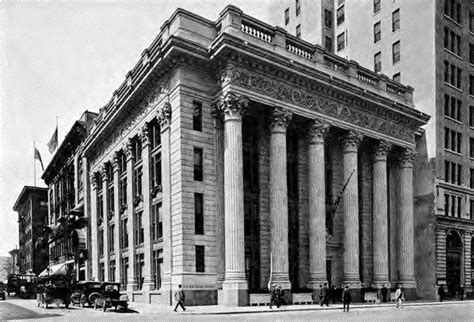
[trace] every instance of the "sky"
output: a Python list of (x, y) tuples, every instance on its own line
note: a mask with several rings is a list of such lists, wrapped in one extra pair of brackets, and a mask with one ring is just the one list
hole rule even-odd
[(8, 252), (18, 245), (17, 213), (11, 210), (23, 187), (35, 184), (34, 167), (36, 163), (36, 186), (47, 187), (41, 178), (42, 172), (40, 163), (34, 161), (34, 142), (41, 155), (45, 168), (52, 157), (46, 145), (55, 130), (57, 116), (60, 143), (75, 121), (87, 110), (96, 112), (110, 100), (113, 92), (123, 81), (127, 72), (135, 65), (144, 49), (148, 47), (159, 32), (161, 26), (179, 6), (214, 21), (227, 4), (237, 5), (246, 13), (266, 22), (271, 22), (269, 6), (272, 0), (199, 0), (111, 1), (41, 1), (33, 2), (0, 0), (0, 178), (0, 256), (9, 256)]

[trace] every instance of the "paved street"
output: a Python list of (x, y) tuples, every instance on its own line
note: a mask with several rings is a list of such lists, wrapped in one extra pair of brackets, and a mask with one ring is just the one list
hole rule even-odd
[(345, 313), (340, 309), (334, 309), (334, 305), (329, 309), (322, 309), (317, 306), (303, 310), (293, 311), (280, 311), (276, 309), (271, 312), (260, 313), (257, 308), (256, 313), (226, 314), (217, 314), (216, 309), (208, 311), (212, 313), (207, 314), (205, 307), (190, 307), (184, 312), (173, 312), (167, 308), (151, 310), (146, 310), (142, 314), (133, 309), (146, 308), (144, 304), (134, 306), (133, 303), (129, 312), (115, 312), (111, 310), (104, 312), (87, 308), (73, 307), (69, 309), (53, 307), (48, 309), (37, 308), (34, 300), (10, 300), (0, 302), (0, 320), (13, 320), (30, 319), (50, 321), (140, 321), (163, 320), (214, 321), (231, 320), (270, 321), (293, 320), (322, 320), (333, 321), (350, 319), (352, 321), (462, 321), (471, 321), (474, 314), (474, 302), (450, 303), (432, 305), (427, 304), (412, 306), (408, 305), (402, 309), (397, 309), (393, 306), (387, 307), (360, 307), (354, 306), (349, 313)]

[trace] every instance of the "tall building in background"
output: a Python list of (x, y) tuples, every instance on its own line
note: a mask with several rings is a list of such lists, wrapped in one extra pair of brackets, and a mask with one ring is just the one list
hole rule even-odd
[[(416, 108), (433, 116), (426, 127), (426, 136), (422, 141), (426, 146), (428, 167), (423, 167), (427, 173), (431, 172), (430, 179), (420, 179), (414, 191), (417, 195), (416, 216), (426, 216), (428, 225), (417, 227), (437, 247), (431, 248), (427, 242), (421, 249), (427, 256), (416, 260), (426, 262), (425, 277), (430, 276), (421, 291), (427, 295), (434, 294), (435, 284), (446, 285), (451, 296), (462, 286), (467, 293), (472, 292), (474, 258), (472, 250), (474, 231), (474, 43), (474, 6), (472, 2), (459, 0), (368, 0), (364, 1), (348, 0), (337, 0), (332, 4), (334, 27), (332, 37), (335, 41), (334, 49), (337, 54), (349, 60), (354, 60), (378, 73), (415, 88), (414, 101)], [(309, 3), (320, 3), (316, 1), (287, 0), (278, 2), (274, 22), (283, 27), (293, 35), (300, 31), (300, 37), (319, 45), (327, 47), (321, 35), (327, 31), (320, 14), (322, 8), (314, 9)], [(289, 21), (285, 20), (289, 11)], [(294, 14), (299, 6), (298, 15)]]
[(25, 186), (19, 196), (13, 208), (14, 211), (18, 212), (19, 234), (19, 256), (18, 261), (20, 273), (28, 273), (32, 272), (38, 274), (48, 266), (48, 251), (46, 246), (42, 242), (41, 238), (43, 234), (44, 230), (47, 225), (47, 189), (39, 187)]

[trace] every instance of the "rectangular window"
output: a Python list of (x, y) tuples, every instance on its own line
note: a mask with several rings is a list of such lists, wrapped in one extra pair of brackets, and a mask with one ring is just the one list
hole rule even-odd
[(394, 64), (400, 61), (400, 41), (398, 41), (394, 43), (392, 47), (393, 59), (393, 64)]
[(469, 125), (470, 127), (474, 127), (474, 106), (470, 106), (469, 109)]
[(163, 251), (161, 250), (154, 250), (152, 254), (152, 276), (154, 277), (155, 285), (154, 285), (156, 290), (160, 289), (161, 287), (162, 280), (162, 276), (161, 272), (163, 271), (162, 265), (163, 267)]
[(299, 23), (296, 27), (296, 36), (297, 38), (301, 38), (301, 26)]
[(115, 230), (115, 226), (116, 225), (112, 224), (108, 226), (108, 252), (110, 253), (114, 253), (115, 247), (115, 243), (114, 245), (115, 240), (114, 235)]
[(474, 64), (474, 44), (470, 43), (469, 46), (469, 60), (470, 64)]
[(142, 158), (142, 145), (139, 138), (137, 137), (135, 137), (132, 142), (133, 146), (133, 153), (134, 161), (137, 162), (141, 160)]
[(134, 214), (135, 223), (134, 221), (135, 239), (135, 245), (138, 245), (143, 244), (144, 240), (144, 236), (143, 217), (143, 213), (144, 212), (140, 211)]
[(449, 61), (444, 61), (444, 82), (449, 83), (449, 70), (450, 66), (448, 62)]
[[(325, 9), (324, 12), (325, 26), (330, 29), (334, 28), (333, 27), (333, 14), (331, 10), (329, 10)], [(339, 12), (338, 10), (337, 12)]]
[(346, 7), (342, 6), (341, 7), (337, 9), (337, 24), (338, 26), (344, 22), (345, 20), (345, 8)]
[(136, 261), (136, 278), (137, 276), (138, 289), (141, 290), (143, 285), (144, 279), (144, 255), (142, 252), (141, 254), (137, 254), (135, 255)]
[(288, 25), (290, 19), (289, 14), (289, 9), (288, 7), (285, 11), (284, 16), (285, 21), (285, 25)]
[(473, 75), (469, 75), (469, 95), (474, 95), (474, 77)]
[(122, 284), (122, 288), (125, 290), (127, 289), (128, 277), (128, 272), (129, 264), (128, 257), (122, 257), (120, 262), (121, 264), (121, 268), (120, 266), (121, 271), (121, 275), (122, 279), (121, 284)]
[(337, 51), (340, 51), (344, 49), (345, 47), (345, 33), (343, 32), (337, 36)]
[(470, 170), (470, 188), (473, 189), (474, 189), (474, 170), (472, 167)]
[(116, 261), (114, 260), (110, 260), (109, 267), (109, 281), (114, 282), (115, 282), (116, 265)]
[(194, 180), (197, 181), (202, 181), (203, 179), (203, 150), (204, 149), (195, 147), (194, 150)]
[(122, 220), (121, 218), (120, 231), (120, 248), (123, 249), (128, 247), (128, 220), (127, 218), (123, 218)]
[(373, 3), (373, 12), (376, 13), (380, 11), (381, 1), (382, 0), (374, 0)]
[(115, 205), (114, 188), (114, 184), (112, 179), (112, 182), (108, 184), (107, 193), (107, 214), (108, 216), (114, 213), (115, 209)]
[(198, 131), (202, 131), (202, 102), (194, 101), (193, 102), (193, 130)]
[(200, 235), (204, 234), (204, 215), (203, 208), (204, 210), (203, 203), (203, 194), (199, 193), (195, 193), (194, 195), (194, 199), (195, 227), (195, 234), (200, 234)]
[(120, 170), (120, 175), (122, 175), (126, 174), (127, 170), (127, 158), (126, 154), (122, 151), (120, 154), (120, 165), (119, 172)]
[(127, 179), (126, 175), (120, 178), (119, 185), (119, 202), (121, 208), (127, 204)]
[(98, 234), (98, 250), (99, 256), (103, 256), (104, 254), (104, 233), (103, 229), (99, 229)]
[(204, 246), (195, 246), (195, 252), (196, 256), (195, 261), (196, 259), (196, 272), (205, 272), (205, 251)]
[(97, 197), (97, 216), (98, 220), (103, 221), (104, 216), (104, 212), (103, 197), (102, 193), (100, 193)]
[(152, 122), (151, 122), (149, 127), (151, 144), (151, 148), (154, 149), (160, 146), (161, 144), (161, 131), (160, 126), (156, 120), (156, 119)]
[(450, 37), (449, 29), (446, 27), (444, 27), (444, 48), (449, 49)]
[(469, 15), (469, 28), (470, 32), (474, 32), (474, 13), (470, 12)]
[(449, 194), (445, 194), (444, 197), (445, 197), (444, 208), (445, 216), (449, 216), (450, 208), (450, 196)]
[(104, 262), (100, 262), (102, 263), (99, 263), (99, 281), (104, 281), (105, 279), (105, 266)]
[(457, 67), (457, 81), (455, 86), (458, 88), (461, 88), (462, 72), (461, 68)]
[(381, 23), (380, 21), (374, 24), (374, 43), (376, 43), (381, 40)]
[(301, 11), (301, 7), (300, 0), (295, 0), (295, 10), (296, 16), (300, 16), (299, 15)]
[(392, 32), (394, 32), (400, 29), (400, 9), (396, 9), (398, 10), (393, 11), (392, 16)]
[[(474, 199), (470, 199), (470, 219), (473, 220), (474, 220)], [(471, 263), (471, 267), (474, 267), (474, 256), (470, 257), (472, 258)]]
[(473, 158), (474, 158), (474, 138), (470, 137), (470, 157)]
[(141, 166), (135, 169), (134, 170), (134, 187), (135, 197), (142, 196), (142, 170)]
[(393, 80), (400, 83), (401, 81), (401, 73), (397, 73), (393, 75)]
[(151, 168), (152, 185), (152, 189), (159, 187), (161, 187), (162, 183), (162, 179), (161, 158), (161, 153), (157, 153), (152, 156), (152, 158), (151, 163), (152, 161)]
[(163, 237), (163, 227), (162, 220), (161, 207), (161, 203), (157, 204), (153, 204), (152, 207), (152, 228), (151, 226), (152, 234), (152, 239), (156, 241), (157, 240)]
[(333, 39), (331, 37), (327, 36), (325, 36), (325, 48), (328, 52), (332, 52), (333, 50)]
[(381, 71), (382, 69), (381, 52), (379, 52), (374, 55), (374, 71), (377, 73)]

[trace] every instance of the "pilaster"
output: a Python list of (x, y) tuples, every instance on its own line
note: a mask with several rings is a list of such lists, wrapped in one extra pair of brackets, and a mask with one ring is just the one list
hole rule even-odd
[(101, 168), (102, 184), (103, 190), (102, 194), (103, 198), (103, 211), (104, 217), (102, 221), (103, 229), (103, 234), (104, 238), (103, 242), (104, 254), (104, 281), (110, 281), (109, 274), (110, 253), (109, 252), (109, 214), (107, 210), (108, 194), (109, 193), (108, 189), (108, 185), (107, 170), (108, 164), (104, 164)]
[(136, 275), (135, 241), (134, 216), (134, 198), (133, 175), (133, 165), (132, 146), (132, 142), (130, 138), (127, 142), (125, 149), (126, 156), (127, 178), (127, 202), (128, 224), (127, 231), (128, 229), (128, 253), (129, 263), (127, 285), (127, 293), (129, 293), (129, 297), (133, 299), (131, 292), (137, 289), (138, 285)]
[(120, 267), (121, 263), (120, 238), (120, 217), (121, 215), (119, 201), (120, 196), (119, 189), (119, 172), (120, 156), (118, 152), (115, 152), (114, 154), (112, 166), (113, 166), (114, 196), (114, 207), (115, 211), (114, 222), (114, 247), (116, 267), (115, 274), (115, 281), (118, 282), (122, 281), (121, 271)]
[(90, 212), (91, 216), (90, 220), (91, 230), (91, 243), (90, 247), (91, 251), (91, 255), (89, 258), (92, 264), (91, 267), (91, 278), (94, 280), (98, 280), (99, 264), (98, 248), (98, 244), (97, 209), (97, 186), (98, 188), (97, 179), (97, 173), (90, 173), (91, 191), (91, 205)]

